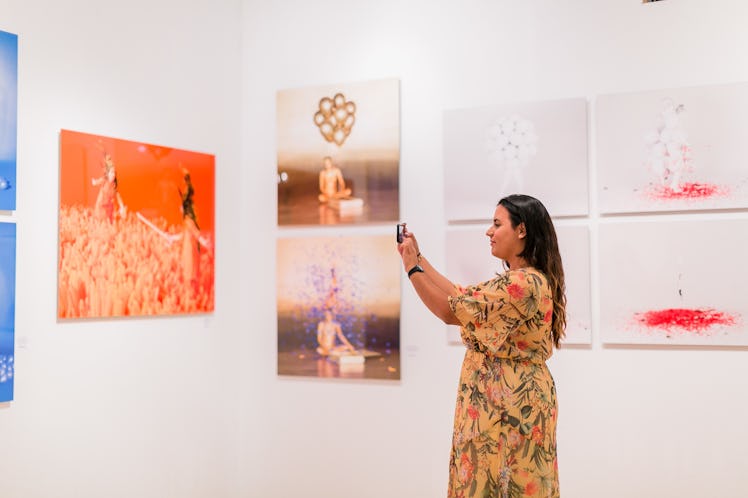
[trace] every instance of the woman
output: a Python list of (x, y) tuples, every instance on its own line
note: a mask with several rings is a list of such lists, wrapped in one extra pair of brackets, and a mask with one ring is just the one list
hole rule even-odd
[(446, 323), (461, 326), (461, 337), (467, 348), (460, 377), (455, 416), (452, 453), (450, 458), (449, 497), (532, 497), (555, 498), (559, 496), (556, 444), (557, 401), (554, 381), (545, 363), (562, 339), (566, 322), (564, 275), (553, 223), (545, 208), (537, 199), (523, 195), (512, 195), (499, 200), (492, 224), (487, 231), (492, 255), (503, 260), (507, 271), (485, 282), (465, 288), (457, 287), (435, 270), (421, 254), (413, 234), (406, 231), (403, 242), (398, 245), (404, 267), (419, 297), (432, 312)]
[(123, 219), (126, 213), (126, 208), (118, 191), (118, 183), (115, 166), (111, 157), (109, 154), (105, 154), (103, 163), (104, 175), (98, 178), (92, 178), (91, 182), (93, 186), (100, 186), (94, 208), (94, 214), (97, 219), (110, 221), (114, 221), (114, 216), (115, 200), (119, 205), (119, 214)]
[(188, 285), (194, 295), (199, 294), (200, 280), (200, 247), (209, 247), (208, 240), (202, 236), (199, 227), (193, 199), (195, 193), (190, 174), (188, 170), (182, 169), (183, 175), (185, 190), (178, 189), (181, 200), (181, 207), (183, 223), (182, 242), (182, 270), (183, 284)]

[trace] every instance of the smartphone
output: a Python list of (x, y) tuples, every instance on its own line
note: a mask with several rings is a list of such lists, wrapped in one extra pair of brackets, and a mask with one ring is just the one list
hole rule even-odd
[(401, 223), (403, 224), (397, 224), (396, 229), (397, 229), (396, 233), (396, 237), (397, 243), (402, 243), (403, 241), (404, 235), (405, 223)]

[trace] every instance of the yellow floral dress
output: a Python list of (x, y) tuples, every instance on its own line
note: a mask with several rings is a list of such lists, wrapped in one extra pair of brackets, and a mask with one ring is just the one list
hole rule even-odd
[(458, 288), (459, 295), (449, 298), (450, 306), (461, 323), (461, 337), (467, 348), (460, 376), (454, 423), (453, 444), (450, 461), (449, 498), (487, 497), (506, 498), (524, 497), (559, 498), (556, 440), (557, 406), (555, 384), (545, 362), (552, 354), (551, 320), (553, 307), (551, 290), (545, 276), (535, 268), (508, 271), (486, 282), (465, 288)]

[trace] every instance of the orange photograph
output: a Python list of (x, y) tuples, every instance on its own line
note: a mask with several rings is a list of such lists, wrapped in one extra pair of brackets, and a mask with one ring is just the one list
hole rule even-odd
[(59, 319), (207, 313), (214, 311), (214, 224), (215, 156), (207, 154), (65, 130), (60, 133), (60, 201), (59, 224), (58, 313)]

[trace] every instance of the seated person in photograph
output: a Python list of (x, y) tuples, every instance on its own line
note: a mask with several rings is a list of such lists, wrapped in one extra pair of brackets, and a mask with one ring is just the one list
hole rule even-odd
[[(319, 346), (316, 350), (321, 356), (328, 356), (331, 354), (340, 354), (349, 351), (356, 354), (356, 350), (343, 334), (340, 324), (333, 320), (333, 316), (331, 310), (326, 310), (324, 320), (318, 323), (317, 330), (317, 339)], [(343, 344), (336, 344), (336, 338), (340, 340)]]
[(333, 164), (332, 158), (329, 156), (323, 157), (323, 168), (319, 174), (319, 185), (320, 193), (318, 197), (320, 202), (328, 202), (332, 200), (336, 200), (349, 198), (352, 192), (350, 188), (346, 188), (344, 179), (341, 170)]

